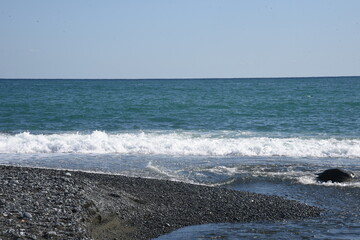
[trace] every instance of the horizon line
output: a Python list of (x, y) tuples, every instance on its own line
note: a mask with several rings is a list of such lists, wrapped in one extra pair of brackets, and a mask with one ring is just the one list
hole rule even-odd
[(192, 77), (184, 78), (164, 78), (166, 77), (158, 78), (14, 78), (16, 77), (4, 78), (0, 77), (0, 80), (222, 80), (249, 79), (295, 79), (316, 78), (349, 78), (360, 77), (360, 75), (337, 75), (335, 76), (314, 76), (292, 77), (208, 77), (210, 78), (202, 77), (198, 77), (190, 78)]

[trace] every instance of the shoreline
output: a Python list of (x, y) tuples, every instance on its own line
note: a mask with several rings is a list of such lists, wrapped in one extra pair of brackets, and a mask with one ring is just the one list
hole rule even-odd
[(163, 180), (129, 177), (121, 175), (112, 175), (104, 173), (92, 173), (73, 170), (63, 170), (0, 165), (0, 239), (106, 239), (152, 239), (186, 226), (211, 223), (240, 222), (277, 221), (319, 217), (322, 209), (279, 197), (239, 191), (218, 187), (213, 187)]

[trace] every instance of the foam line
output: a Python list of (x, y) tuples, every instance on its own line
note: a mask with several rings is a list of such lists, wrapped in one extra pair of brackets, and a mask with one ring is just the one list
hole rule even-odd
[(95, 131), (89, 134), (70, 133), (54, 134), (33, 134), (25, 132), (14, 135), (0, 134), (0, 153), (18, 153), (22, 154), (61, 153), (94, 154), (132, 154), (143, 155), (214, 156), (257, 156), (268, 157), (275, 156), (298, 157), (309, 157), (360, 158), (360, 139), (310, 138), (282, 138), (260, 137), (252, 137), (236, 134), (226, 134), (224, 135), (194, 132), (146, 132), (120, 133), (112, 134), (101, 131)]

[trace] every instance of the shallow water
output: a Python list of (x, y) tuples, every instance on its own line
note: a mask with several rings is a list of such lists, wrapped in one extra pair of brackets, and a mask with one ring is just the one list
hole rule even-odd
[[(291, 238), (296, 239), (359, 239), (360, 233), (360, 183), (358, 179), (351, 183), (333, 184), (335, 183), (317, 183), (310, 168), (303, 172), (294, 169), (306, 168), (304, 166), (290, 167), (283, 166), (281, 170), (276, 173), (274, 166), (267, 167), (262, 165), (260, 166), (253, 166), (249, 169), (258, 168), (266, 172), (265, 174), (251, 172), (249, 173), (242, 172), (233, 182), (223, 185), (223, 187), (244, 191), (247, 191), (280, 196), (323, 208), (324, 212), (320, 218), (309, 219), (293, 221), (287, 221), (271, 223), (267, 222), (238, 224), (232, 224), (226, 223), (187, 227), (155, 239), (258, 239), (287, 239)], [(359, 175), (359, 168), (353, 168), (358, 173)], [(285, 168), (289, 169), (284, 172)]]

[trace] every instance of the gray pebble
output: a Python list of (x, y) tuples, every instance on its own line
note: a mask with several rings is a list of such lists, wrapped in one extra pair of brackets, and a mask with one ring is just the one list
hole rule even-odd
[(32, 214), (28, 212), (23, 212), (22, 214), (22, 218), (27, 219), (31, 219), (32, 218)]
[(51, 236), (55, 236), (58, 234), (54, 231), (50, 231), (46, 233), (48, 234), (47, 235)]

